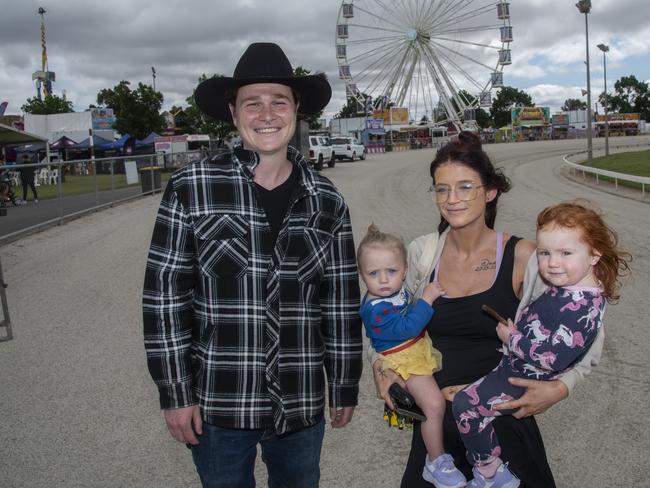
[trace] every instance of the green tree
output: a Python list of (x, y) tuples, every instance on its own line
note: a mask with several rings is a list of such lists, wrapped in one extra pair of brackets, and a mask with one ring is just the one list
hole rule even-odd
[(564, 103), (561, 108), (562, 111), (566, 111), (587, 110), (587, 103), (579, 99), (569, 98), (564, 101)]
[[(192, 95), (185, 99), (188, 105), (185, 111), (185, 122), (192, 133), (201, 134), (207, 134), (216, 139), (222, 140), (232, 132), (236, 130), (232, 124), (222, 122), (213, 117), (205, 114), (199, 110), (194, 99), (195, 90), (193, 90)], [(208, 78), (204, 73), (199, 77), (198, 82), (200, 83)], [(221, 77), (224, 75), (215, 75)]]
[[(633, 75), (625, 76), (616, 81), (614, 85), (614, 94), (608, 94), (609, 112), (630, 113), (640, 113), (642, 119), (649, 120), (650, 114), (650, 88), (647, 82), (640, 81)], [(599, 95), (599, 103), (604, 104), (604, 92)]]
[(73, 103), (63, 98), (53, 94), (45, 96), (42, 100), (37, 97), (27, 99), (25, 104), (21, 107), (22, 111), (26, 113), (44, 115), (50, 114), (67, 113), (73, 112)]
[[(347, 102), (335, 116), (335, 118), (351, 118), (358, 117), (363, 115), (364, 108), (362, 104), (358, 102), (356, 98), (352, 97), (348, 97)], [(361, 93), (362, 99), (366, 99), (369, 96), (365, 93)]]
[(528, 94), (523, 91), (513, 87), (503, 87), (493, 101), (490, 114), (496, 128), (502, 127), (511, 123), (511, 108), (518, 106), (525, 106), (530, 107), (534, 106), (532, 99)]
[[(309, 125), (309, 129), (314, 130), (320, 129), (321, 127), (319, 119), (322, 117), (323, 112), (322, 109), (319, 113), (313, 114), (309, 116), (302, 117)], [(311, 74), (311, 70), (307, 70), (301, 66), (297, 66), (294, 70), (294, 76), (306, 76)], [(319, 73), (316, 75), (325, 77), (325, 73)]]
[(131, 90), (129, 82), (124, 80), (111, 89), (102, 89), (97, 96), (97, 103), (102, 106), (113, 108), (116, 120), (113, 128), (122, 134), (129, 134), (140, 139), (144, 138), (151, 132), (160, 132), (165, 126), (164, 119), (160, 114), (163, 98), (161, 93), (153, 90), (151, 86), (139, 82), (136, 90)]

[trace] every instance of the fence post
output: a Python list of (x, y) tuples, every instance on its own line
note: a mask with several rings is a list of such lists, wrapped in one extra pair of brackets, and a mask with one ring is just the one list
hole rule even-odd
[(0, 297), (1, 307), (3, 315), (3, 319), (0, 323), (0, 327), (6, 327), (6, 336), (0, 338), (0, 342), (12, 340), (13, 337), (7, 301), (5, 289), (7, 286), (4, 281), (1, 260), (0, 261)]
[(59, 217), (60, 225), (63, 221), (63, 213), (62, 192), (63, 191), (62, 184), (64, 168), (64, 164), (59, 162), (59, 166), (57, 182), (57, 189), (59, 209)]

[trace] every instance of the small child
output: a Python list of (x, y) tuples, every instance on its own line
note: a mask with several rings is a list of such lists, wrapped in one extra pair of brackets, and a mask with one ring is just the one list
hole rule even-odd
[(465, 486), (466, 478), (454, 466), (452, 456), (443, 452), (442, 433), (442, 421), (445, 409), (445, 401), (432, 374), (441, 368), (442, 358), (440, 352), (433, 348), (431, 341), (426, 332), (426, 326), (433, 314), (432, 302), (444, 293), (437, 281), (430, 284), (423, 290), (422, 298), (410, 304), (410, 296), (404, 285), (407, 269), (407, 252), (403, 241), (396, 236), (382, 232), (372, 223), (357, 250), (357, 259), (361, 277), (368, 289), (359, 312), (365, 327), (366, 333), (374, 348), (382, 357), (385, 366), (397, 372), (406, 382), (407, 388), (426, 417), (421, 426), (422, 435), (427, 451), (426, 465), (423, 471), (423, 478), (438, 488), (457, 488)]
[(513, 386), (508, 381), (509, 377), (551, 380), (580, 361), (595, 339), (601, 327), (606, 300), (612, 302), (618, 299), (619, 278), (629, 270), (629, 255), (617, 248), (617, 234), (609, 228), (597, 212), (578, 202), (565, 202), (545, 209), (537, 217), (537, 254), (539, 273), (548, 287), (541, 295), (522, 310), (515, 325), (510, 319), (497, 325), (496, 332), (499, 338), (510, 351), (493, 371), (456, 394), (453, 401), (454, 416), (467, 451), (467, 457), (473, 468), (474, 479), (468, 483), (467, 488), (486, 487), (516, 488), (520, 482), (500, 459), (501, 449), (492, 422), (496, 416), (513, 414), (516, 409), (496, 412), (490, 409), (496, 404), (520, 398), (525, 392), (525, 388)]

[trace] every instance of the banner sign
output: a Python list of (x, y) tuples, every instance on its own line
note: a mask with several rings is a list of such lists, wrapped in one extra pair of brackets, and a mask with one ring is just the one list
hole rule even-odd
[(511, 110), (511, 115), (512, 125), (531, 126), (539, 126), (548, 125), (550, 121), (550, 107), (513, 107)]
[(383, 119), (385, 125), (386, 124), (405, 125), (409, 123), (408, 110), (407, 108), (394, 107), (387, 110), (374, 112), (374, 117)]
[(114, 113), (112, 108), (93, 108), (91, 111), (92, 126), (93, 130), (111, 130), (115, 121)]

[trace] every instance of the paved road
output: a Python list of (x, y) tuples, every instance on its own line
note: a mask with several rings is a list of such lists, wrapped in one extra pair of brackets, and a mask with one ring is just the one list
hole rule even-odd
[[(157, 394), (147, 374), (141, 342), (140, 295), (146, 252), (159, 197), (148, 197), (67, 223), (0, 247), (7, 282), (15, 339), (0, 346), (0, 487), (199, 487), (188, 452), (169, 438), (157, 408)], [(513, 180), (514, 189), (501, 200), (497, 227), (528, 238), (534, 237), (534, 217), (543, 206), (576, 196), (589, 197), (603, 207), (625, 245), (634, 255), (634, 281), (624, 288), (621, 304), (608, 307), (606, 318), (607, 338), (601, 366), (570, 398), (539, 418), (550, 459), (559, 487), (648, 486), (646, 453), (650, 452), (650, 418), (642, 414), (650, 400), (650, 382), (645, 374), (650, 346), (647, 294), (650, 284), (649, 252), (650, 232), (649, 204), (588, 188), (560, 176), (560, 155), (585, 144), (583, 140), (487, 146), (487, 150)], [(372, 220), (408, 239), (430, 231), (439, 221), (426, 192), (431, 149), (373, 156), (364, 162), (342, 163), (325, 171), (341, 189), (350, 203), (357, 240)], [(381, 403), (376, 400), (368, 367), (362, 380), (360, 403), (351, 426), (342, 430), (327, 430), (322, 462), (322, 487), (397, 488), (410, 442), (408, 433), (385, 428), (380, 420)], [(257, 472), (261, 487), (266, 483), (262, 465)]]

